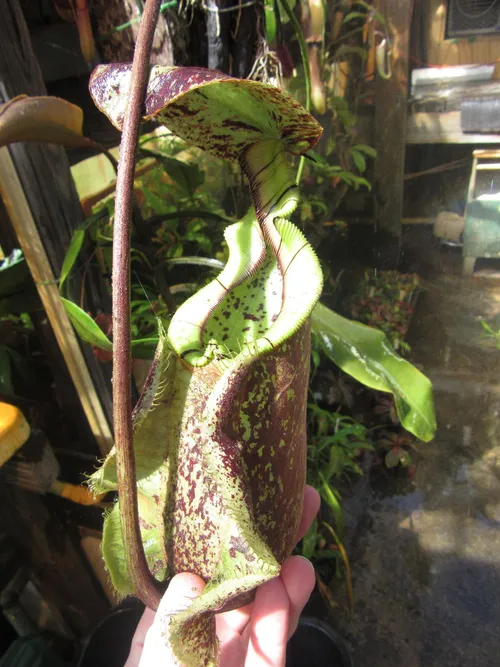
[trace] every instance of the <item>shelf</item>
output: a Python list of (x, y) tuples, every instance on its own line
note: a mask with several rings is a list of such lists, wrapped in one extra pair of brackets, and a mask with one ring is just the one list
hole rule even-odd
[(460, 111), (452, 111), (443, 113), (431, 112), (422, 112), (410, 113), (408, 116), (406, 144), (500, 144), (500, 134), (466, 133), (462, 132), (460, 122)]

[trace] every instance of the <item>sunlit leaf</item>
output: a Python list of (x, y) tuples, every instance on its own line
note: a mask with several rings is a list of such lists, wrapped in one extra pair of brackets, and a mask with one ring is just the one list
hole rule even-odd
[(275, 13), (273, 7), (266, 4), (264, 8), (265, 10), (264, 16), (265, 18), (265, 24), (267, 41), (271, 44), (273, 43), (276, 36), (277, 22)]
[(61, 297), (65, 309), (72, 323), (80, 338), (85, 342), (108, 351), (112, 351), (112, 343), (106, 336), (90, 315), (73, 302)]
[(70, 244), (66, 253), (61, 271), (59, 286), (62, 290), (63, 285), (69, 274), (77, 259), (83, 244), (85, 236), (85, 231), (78, 229), (73, 232)]
[(409, 431), (423, 441), (429, 441), (435, 436), (436, 424), (431, 381), (406, 360), (397, 355), (383, 332), (354, 321), (342, 317), (321, 304), (317, 304), (312, 314), (312, 326), (325, 354), (345, 372), (363, 384), (377, 390), (393, 393), (400, 422)]
[(106, 209), (103, 209), (96, 214), (85, 219), (82, 224), (77, 227), (74, 231), (69, 246), (64, 259), (60, 277), (59, 288), (61, 291), (65, 281), (70, 273), (80, 253), (84, 240), (86, 230), (99, 219), (103, 218), (106, 213)]
[(320, 472), (319, 474), (322, 483), (319, 491), (322, 499), (326, 502), (333, 514), (338, 533), (341, 538), (343, 538), (345, 527), (342, 509), (338, 499), (327, 481)]

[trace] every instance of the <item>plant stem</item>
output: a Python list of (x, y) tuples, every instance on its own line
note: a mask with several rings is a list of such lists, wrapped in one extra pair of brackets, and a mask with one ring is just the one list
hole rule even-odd
[(91, 139), (87, 139), (87, 147), (91, 150), (104, 154), (112, 166), (116, 174), (118, 168), (118, 162), (110, 152), (109, 150), (108, 150), (98, 142)]
[[(293, 27), (299, 44), (304, 73), (305, 83), (305, 92), (306, 96), (305, 105), (306, 110), (310, 112), (311, 106), (311, 84), (309, 62), (307, 48), (302, 31), (301, 27), (298, 21), (288, 3), (288, 0), (283, 0), (281, 4)], [(298, 167), (296, 181), (297, 185), (300, 184), (305, 162), (305, 158), (301, 155)]]
[(133, 61), (131, 87), (124, 121), (116, 186), (112, 281), (113, 297), (113, 336), (114, 344), (113, 367), (113, 403), (118, 487), (122, 536), (127, 567), (133, 590), (146, 606), (156, 609), (161, 598), (160, 587), (150, 572), (145, 556), (141, 537), (138, 508), (131, 408), (130, 260), (131, 215), (136, 153), (142, 109), (148, 80), (150, 55), (161, 0), (148, 0), (141, 22)]
[(349, 605), (349, 612), (351, 619), (354, 612), (354, 597), (352, 583), (352, 576), (349, 558), (345, 549), (344, 545), (331, 525), (323, 521), (323, 525), (330, 531), (338, 548), (345, 566), (345, 576), (346, 588)]

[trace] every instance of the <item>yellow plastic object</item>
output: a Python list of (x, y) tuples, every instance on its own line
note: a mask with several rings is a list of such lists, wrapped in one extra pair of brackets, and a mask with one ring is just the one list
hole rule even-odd
[(94, 495), (88, 487), (69, 483), (58, 480), (56, 480), (51, 486), (49, 490), (52, 494), (58, 495), (78, 504), (83, 505), (92, 505), (97, 504), (108, 494), (104, 493)]
[(22, 446), (28, 439), (30, 435), (30, 426), (19, 409), (12, 405), (0, 402), (0, 466), (4, 465)]

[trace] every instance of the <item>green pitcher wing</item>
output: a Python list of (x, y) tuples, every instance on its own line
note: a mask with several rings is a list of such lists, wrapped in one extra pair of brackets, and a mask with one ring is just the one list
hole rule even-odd
[[(172, 352), (168, 345), (166, 333), (160, 325), (158, 343), (152, 364), (138, 402), (133, 412), (134, 430), (134, 446), (136, 461), (136, 471), (139, 486), (148, 484), (147, 480), (164, 467), (168, 454), (167, 448), (171, 433), (180, 417), (169, 422), (164, 417), (161, 410), (155, 410), (159, 403), (168, 404), (172, 403), (175, 410), (182, 411), (182, 406), (173, 399), (175, 393), (183, 390), (175, 386), (175, 376), (174, 365), (170, 363)], [(90, 476), (89, 483), (95, 494), (117, 489), (116, 464), (116, 457), (114, 447), (107, 456), (100, 468)], [(160, 441), (164, 447), (157, 446)]]
[[(163, 581), (168, 573), (168, 567), (165, 549), (162, 523), (160, 519), (161, 515), (155, 500), (138, 492), (138, 505), (140, 518), (141, 532), (145, 555), (150, 571), (159, 581)], [(113, 585), (120, 598), (134, 593), (129, 578), (121, 529), (119, 510), (119, 502), (117, 502), (109, 513), (105, 516), (104, 521), (102, 544), (102, 553)]]
[[(169, 449), (175, 446), (175, 433), (182, 416), (184, 395), (189, 376), (175, 374), (175, 368), (164, 330), (160, 327), (159, 341), (153, 362), (138, 403), (134, 411), (134, 446), (137, 477), (137, 492), (141, 534), (147, 561), (152, 573), (161, 581), (165, 578), (168, 568), (165, 541), (164, 513), (167, 500), (169, 469)], [(127, 572), (119, 516), (119, 502), (105, 518), (103, 533), (103, 553), (113, 584), (121, 596), (133, 593)], [(92, 475), (89, 482), (94, 491), (116, 490), (117, 486), (115, 453), (112, 449), (99, 470)]]

